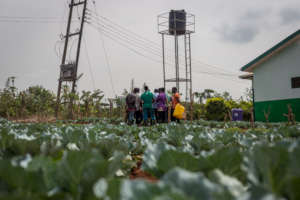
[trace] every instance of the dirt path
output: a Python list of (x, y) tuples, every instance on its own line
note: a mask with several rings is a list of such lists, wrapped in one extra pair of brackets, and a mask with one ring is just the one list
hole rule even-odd
[(154, 183), (158, 182), (158, 179), (150, 174), (142, 170), (141, 169), (142, 161), (138, 161), (137, 164), (137, 166), (132, 168), (131, 171), (130, 178), (131, 180), (138, 179), (143, 179), (148, 181), (152, 183)]

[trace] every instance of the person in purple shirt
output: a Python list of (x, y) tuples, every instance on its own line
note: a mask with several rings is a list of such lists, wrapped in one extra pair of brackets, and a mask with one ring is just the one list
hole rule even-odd
[(167, 97), (165, 93), (165, 89), (164, 88), (160, 88), (159, 91), (159, 93), (156, 99), (158, 115), (158, 120), (156, 120), (160, 123), (165, 123), (166, 121), (166, 113), (168, 102)]

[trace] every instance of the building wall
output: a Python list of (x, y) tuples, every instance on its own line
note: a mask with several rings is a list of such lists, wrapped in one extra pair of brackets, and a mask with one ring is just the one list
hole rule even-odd
[(256, 102), (254, 103), (255, 111), (255, 117), (256, 121), (261, 121), (265, 122), (266, 121), (265, 114), (266, 113), (270, 112), (269, 117), (269, 122), (283, 122), (287, 121), (287, 117), (283, 115), (288, 113), (288, 109), (287, 105), (290, 105), (295, 115), (295, 120), (299, 122), (300, 122), (300, 98), (297, 99), (290, 99), (282, 100), (268, 101)]
[(291, 77), (300, 77), (300, 40), (289, 47), (285, 49), (255, 69), (254, 70), (254, 79), (253, 83), (255, 99), (255, 116), (257, 121), (265, 121), (264, 110), (266, 114), (270, 110), (270, 122), (275, 122), (286, 121), (287, 118), (282, 115), (288, 111), (287, 106), (289, 103), (292, 107), (293, 111), (296, 115), (297, 121), (300, 121), (300, 88), (292, 89), (291, 84)]
[(287, 99), (300, 98), (300, 88), (294, 89), (291, 88), (291, 78), (294, 77), (300, 76), (300, 40), (298, 42), (287, 48), (258, 67), (254, 69), (254, 82), (253, 84), (255, 92), (255, 102), (267, 101), (276, 100), (282, 100)]

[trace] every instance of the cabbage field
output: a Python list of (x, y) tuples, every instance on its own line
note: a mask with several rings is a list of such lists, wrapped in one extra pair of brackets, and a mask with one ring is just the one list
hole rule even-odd
[[(219, 122), (197, 121), (178, 124), (166, 124), (147, 127), (128, 126), (120, 121), (100, 120), (90, 124), (61, 122), (45, 124), (30, 124), (14, 123), (0, 118), (0, 199), (11, 199), (30, 200), (41, 199), (78, 200), (85, 199), (92, 200), (96, 199), (111, 200), (117, 199), (128, 200), (193, 200), (197, 199), (214, 200), (300, 200), (300, 124), (289, 126), (285, 124), (269, 124), (257, 123), (253, 129), (247, 122)], [(135, 175), (136, 171), (140, 172), (146, 176)]]

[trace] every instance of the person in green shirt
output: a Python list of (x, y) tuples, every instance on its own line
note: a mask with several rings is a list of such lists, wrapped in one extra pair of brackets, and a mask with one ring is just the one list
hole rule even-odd
[(141, 99), (143, 103), (143, 116), (144, 124), (146, 125), (148, 121), (148, 117), (150, 116), (152, 123), (155, 122), (155, 117), (154, 112), (152, 106), (153, 100), (154, 102), (155, 96), (151, 92), (148, 87), (149, 86), (145, 86), (144, 89), (145, 92), (142, 94)]

